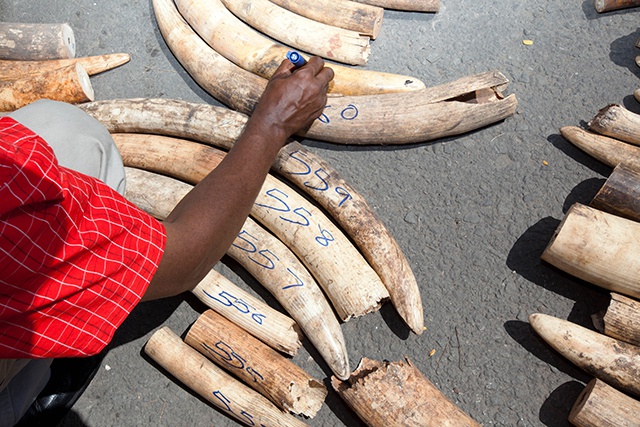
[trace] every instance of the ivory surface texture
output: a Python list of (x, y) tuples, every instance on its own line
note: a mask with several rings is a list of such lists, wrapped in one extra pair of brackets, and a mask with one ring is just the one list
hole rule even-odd
[(27, 23), (0, 22), (0, 59), (17, 60), (43, 60), (73, 58), (76, 52), (75, 37), (73, 29), (67, 24)]
[(625, 164), (621, 163), (616, 166), (603, 186), (590, 202), (590, 206), (596, 209), (636, 221), (640, 221), (640, 169), (636, 169)]
[(440, 2), (439, 0), (354, 0), (356, 1), (389, 9), (394, 9), (421, 12), (439, 12)]
[(640, 297), (640, 258), (638, 254), (640, 250), (640, 223), (619, 217), (576, 203), (570, 208), (551, 241), (541, 256), (543, 260), (572, 275), (608, 290), (621, 293), (636, 298)]
[[(249, 217), (227, 253), (237, 261), (267, 289), (293, 318), (334, 372), (340, 378), (347, 378), (350, 372), (343, 334), (331, 307), (313, 277), (290, 250), (285, 245)], [(131, 201), (139, 200), (138, 206), (163, 220), (186, 192), (189, 186), (171, 178), (149, 172), (140, 171), (136, 174), (127, 175), (133, 190), (126, 190)], [(212, 294), (206, 295), (219, 302), (225, 300), (245, 314), (254, 311), (251, 315), (252, 320), (262, 326), (265, 316), (254, 307), (228, 294)], [(155, 193), (151, 189), (161, 187), (167, 189), (181, 187), (173, 193), (180, 195), (162, 198), (162, 191)], [(280, 346), (289, 342), (281, 331), (273, 331), (281, 334), (274, 340)], [(121, 138), (125, 135), (115, 135), (122, 148)], [(123, 156), (127, 159), (127, 151), (123, 149)], [(148, 200), (167, 200), (153, 203)], [(294, 332), (287, 328), (285, 332)]]
[(640, 386), (637, 381), (637, 374), (640, 367), (640, 347), (632, 345), (585, 328), (574, 323), (544, 314), (536, 313), (529, 316), (529, 321), (534, 330), (552, 347), (571, 362), (588, 373), (619, 389), (637, 396), (640, 396)]
[(191, 327), (185, 337), (185, 342), (221, 367), (239, 378), (247, 385), (266, 397), (282, 410), (313, 418), (321, 407), (327, 394), (326, 387), (292, 362), (254, 338), (241, 328), (225, 319), (210, 309), (203, 313)]
[(632, 427), (640, 425), (640, 402), (615, 389), (599, 379), (593, 378), (585, 388), (578, 398), (569, 416), (569, 421), (574, 425), (578, 427)]
[(145, 353), (163, 368), (189, 388), (227, 415), (246, 425), (264, 425), (300, 427), (307, 425), (293, 416), (283, 412), (267, 399), (225, 372), (207, 359), (196, 350), (183, 342), (178, 336), (165, 326), (157, 330), (151, 337), (144, 348)]
[(31, 61), (5, 60), (0, 60), (0, 79), (5, 80), (13, 80), (40, 73), (65, 67), (79, 62), (85, 69), (88, 75), (94, 75), (112, 69), (129, 62), (130, 58), (129, 54), (120, 53), (87, 57), (83, 57), (67, 59)]
[[(241, 289), (215, 270), (211, 270), (192, 291), (203, 303), (275, 349), (290, 355), (295, 355), (300, 347), (302, 337), (298, 326), (293, 319), (283, 314)], [(164, 219), (181, 199), (192, 187), (191, 185), (166, 177), (143, 170), (125, 167), (127, 183), (125, 197), (140, 208), (160, 220)]]
[(590, 121), (588, 125), (590, 129), (598, 133), (608, 136), (636, 145), (640, 145), (640, 115), (636, 114), (617, 104), (612, 104), (600, 110), (596, 116)]
[(598, 160), (611, 167), (615, 167), (620, 163), (624, 163), (640, 170), (640, 147), (625, 143), (619, 140), (602, 135), (586, 131), (580, 128), (573, 126), (565, 126), (560, 129), (561, 135), (580, 149)]
[(594, 5), (597, 12), (601, 13), (613, 11), (630, 7), (640, 6), (640, 1), (636, 0), (594, 0)]
[(363, 358), (360, 365), (347, 381), (342, 381), (332, 378), (332, 386), (369, 427), (439, 427), (443, 426), (472, 427), (480, 427), (476, 422), (449, 400), (407, 359), (399, 362), (384, 362)]
[[(290, 142), (282, 150), (271, 168), (304, 191), (326, 210), (355, 243), (381, 279), (388, 291), (393, 304), (412, 331), (418, 334), (422, 333), (424, 326), (422, 301), (416, 279), (401, 249), (389, 231), (357, 190), (350, 184), (327, 162), (297, 142)], [(82, 109), (104, 124), (111, 133), (150, 133), (190, 139), (229, 150), (240, 133), (247, 119), (244, 115), (219, 107), (175, 100), (155, 99), (120, 99), (122, 100), (100, 101), (79, 105)]]
[(640, 302), (634, 299), (615, 293), (611, 293), (611, 300), (604, 317), (604, 333), (609, 336), (629, 343), (640, 347)]

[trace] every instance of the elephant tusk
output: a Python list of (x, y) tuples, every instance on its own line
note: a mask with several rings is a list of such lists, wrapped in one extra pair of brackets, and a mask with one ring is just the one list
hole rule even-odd
[(292, 362), (254, 338), (239, 327), (209, 309), (203, 313), (191, 327), (185, 337), (185, 342), (222, 368), (241, 379), (244, 383), (267, 398), (282, 410), (313, 418), (320, 409), (327, 395), (326, 387)]
[[(348, 377), (350, 370), (344, 337), (333, 311), (315, 280), (292, 252), (280, 241), (257, 224), (249, 217), (227, 253), (236, 260), (268, 290), (294, 319), (336, 375), (341, 378)], [(139, 195), (129, 200), (141, 200), (137, 205), (158, 218), (164, 219), (192, 186), (168, 177), (145, 171), (127, 168), (128, 172), (136, 172), (127, 175), (127, 197), (130, 192)], [(148, 205), (155, 205), (148, 210), (143, 208)], [(277, 342), (283, 342), (282, 337)], [(164, 194), (172, 191), (171, 195)]]
[(612, 293), (610, 303), (605, 314), (603, 319), (604, 325), (604, 333), (608, 336), (640, 347), (640, 302), (617, 293)]
[(640, 223), (619, 217), (576, 203), (570, 208), (541, 257), (545, 261), (574, 276), (611, 291), (618, 292), (636, 298), (640, 297), (640, 284), (639, 280), (640, 264), (637, 254), (639, 250)]
[[(271, 307), (240, 288), (215, 270), (211, 270), (192, 291), (203, 303), (275, 349), (292, 356), (296, 355), (301, 345), (302, 334), (294, 320)], [(164, 219), (175, 206), (193, 186), (188, 184), (142, 170), (125, 167), (127, 185), (125, 195), (127, 199), (149, 214), (159, 219)]]
[[(235, 17), (219, 0), (198, 1), (190, 0), (178, 0), (176, 4), (183, 17), (207, 44), (213, 49), (240, 67), (265, 78), (270, 78), (280, 64), (285, 59), (288, 48), (266, 38)], [(424, 84), (413, 77), (351, 68), (332, 64), (335, 76), (329, 87), (329, 92), (347, 95), (412, 91), (424, 88)], [(165, 4), (171, 0), (154, 0), (154, 4), (166, 8), (173, 7), (173, 4)], [(233, 37), (227, 37), (228, 34), (233, 34)]]
[[(339, 317), (344, 321), (377, 310), (389, 295), (379, 278), (357, 250), (337, 227), (317, 208), (272, 176), (268, 176), (250, 214), (268, 228), (300, 258), (312, 273), (331, 301)], [(114, 134), (114, 139), (122, 155), (125, 165), (163, 173), (196, 184), (223, 159), (224, 154), (208, 146), (156, 135)], [(170, 157), (171, 161), (162, 161)]]
[[(422, 333), (424, 325), (422, 303), (418, 285), (411, 269), (399, 246), (389, 231), (369, 206), (364, 198), (325, 161), (296, 142), (290, 142), (280, 152), (271, 168), (298, 186), (329, 212), (355, 243), (382, 280), (390, 295), (391, 301), (411, 330), (417, 334)], [(221, 107), (164, 99), (122, 99), (120, 100), (98, 101), (78, 106), (106, 126), (111, 133), (151, 133), (190, 139), (229, 150), (240, 134), (247, 120), (246, 116)]]
[(274, 425), (281, 426), (302, 427), (307, 425), (293, 416), (283, 412), (266, 398), (238, 381), (211, 362), (197, 351), (182, 341), (182, 340), (166, 326), (156, 330), (144, 347), (145, 353), (168, 372), (204, 399), (218, 408), (222, 413), (250, 426), (261, 425), (269, 426)]
[(41, 74), (27, 76), (19, 79), (0, 82), (0, 111), (13, 111), (37, 100), (45, 98), (74, 104), (94, 100), (94, 92), (88, 75), (82, 64), (73, 64), (65, 67), (48, 71)]
[(383, 21), (384, 9), (379, 7), (369, 5), (347, 0), (300, 0), (293, 2), (286, 0), (270, 0), (274, 3), (295, 13), (316, 21), (355, 31), (374, 39), (378, 37)]
[[(181, 16), (172, 0), (152, 0), (158, 26), (167, 44), (178, 60), (191, 76), (210, 94), (221, 102), (245, 114), (251, 113), (267, 84), (267, 80), (237, 66), (209, 47), (191, 28)], [(231, 83), (240, 81), (242, 84)]]
[(15, 23), (1, 22), (0, 27), (0, 58), (10, 60), (44, 60), (74, 58), (76, 53), (76, 43), (73, 29), (67, 24)]
[(611, 104), (601, 109), (593, 119), (588, 124), (589, 129), (600, 134), (607, 136), (636, 145), (640, 145), (640, 115), (634, 113), (620, 105), (616, 104)]
[(623, 163), (619, 163), (614, 169), (603, 186), (594, 197), (590, 203), (590, 207), (636, 221), (640, 222), (640, 171)]
[(222, 4), (240, 20), (257, 30), (284, 44), (327, 59), (352, 65), (362, 65), (366, 63), (370, 53), (369, 37), (363, 36), (356, 32), (340, 28), (336, 26), (321, 23), (294, 13), (267, 0), (221, 0)]
[(570, 142), (586, 153), (603, 163), (613, 168), (620, 163), (624, 163), (635, 168), (640, 168), (640, 148), (623, 142), (616, 139), (593, 133), (574, 126), (565, 126), (560, 129), (561, 135)]
[(577, 427), (607, 426), (616, 427), (632, 427), (640, 425), (640, 402), (615, 389), (599, 379), (593, 378), (587, 385), (578, 397), (569, 415), (568, 419), (571, 424)]
[(440, 2), (439, 0), (353, 0), (362, 3), (382, 7), (386, 9), (393, 9), (418, 12), (439, 12)]
[(30, 61), (4, 60), (0, 60), (0, 81), (13, 80), (30, 75), (34, 75), (79, 63), (84, 67), (88, 75), (92, 76), (117, 67), (130, 61), (130, 55), (122, 53), (104, 55), (66, 59)]
[(439, 390), (406, 358), (406, 362), (383, 362), (362, 358), (358, 368), (352, 374), (348, 381), (331, 380), (333, 388), (369, 427), (397, 427), (406, 426), (439, 427), (445, 426), (480, 427), (477, 423), (452, 402)]
[(552, 347), (571, 362), (586, 372), (598, 378), (619, 389), (640, 396), (640, 385), (637, 380), (637, 374), (640, 367), (640, 348), (585, 328), (571, 322), (540, 313), (536, 313), (529, 316), (529, 321), (534, 330)]

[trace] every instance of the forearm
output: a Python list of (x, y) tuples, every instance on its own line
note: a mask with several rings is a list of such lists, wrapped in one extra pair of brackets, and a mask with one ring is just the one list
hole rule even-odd
[(240, 231), (249, 213), (273, 161), (288, 137), (308, 125), (321, 114), (326, 104), (326, 96), (329, 81), (333, 78), (333, 72), (324, 66), (322, 59), (315, 57), (298, 70), (288, 60), (283, 62), (270, 81), (246, 126), (244, 132), (221, 163), (208, 175), (177, 205), (164, 222), (167, 235), (167, 242), (164, 254), (157, 271), (144, 297), (147, 300), (174, 295), (192, 289), (224, 254)]
[(153, 280), (153, 285), (145, 295), (145, 300), (176, 294), (192, 289), (223, 256), (241, 229), (249, 213), (278, 150), (285, 142), (282, 137), (265, 134), (258, 134), (248, 128), (218, 166), (187, 194), (164, 221), (167, 237), (167, 246), (165, 250), (170, 256), (164, 257), (160, 267)]

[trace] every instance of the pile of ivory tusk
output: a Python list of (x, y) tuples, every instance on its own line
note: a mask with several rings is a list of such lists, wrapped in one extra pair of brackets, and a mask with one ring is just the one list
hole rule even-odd
[(75, 58), (76, 50), (74, 32), (68, 24), (46, 24), (0, 23), (0, 112), (10, 112), (43, 98), (75, 104), (94, 100), (94, 90), (88, 77), (114, 68), (126, 63), (130, 60), (130, 55), (122, 53)]
[(570, 126), (561, 128), (561, 134), (579, 148), (614, 169), (589, 206), (577, 203), (569, 209), (541, 257), (545, 261), (574, 276), (611, 291), (611, 301), (604, 317), (594, 316), (595, 331), (564, 320), (541, 314), (533, 314), (528, 318), (533, 328), (542, 338), (567, 359), (594, 377), (578, 398), (569, 416), (569, 421), (578, 427), (595, 426), (640, 426), (640, 181), (640, 116), (619, 105), (610, 105), (600, 110), (588, 124), (589, 131)]
[[(251, 425), (238, 414), (251, 414), (252, 421), (273, 415), (273, 407), (311, 417), (317, 412), (326, 394), (317, 381), (303, 375), (284, 379), (284, 384), (293, 384), (286, 393), (271, 378), (270, 370), (289, 374), (288, 359), (263, 355), (268, 347), (289, 355), (295, 355), (304, 332), (334, 373), (333, 387), (365, 421), (377, 416), (376, 426), (399, 414), (408, 417), (418, 409), (429, 416), (429, 424), (419, 420), (418, 425), (439, 425), (448, 420), (465, 420), (466, 425), (476, 425), (422, 376), (416, 380), (416, 367), (399, 363), (400, 371), (407, 368), (405, 390), (413, 389), (411, 396), (398, 391), (385, 410), (370, 403), (371, 394), (357, 385), (362, 371), (351, 372), (339, 322), (377, 310), (388, 297), (409, 327), (418, 335), (424, 330), (422, 304), (416, 280), (397, 243), (360, 195), (325, 161), (295, 142), (291, 142), (281, 150), (272, 170), (302, 190), (329, 213), (329, 218), (282, 180), (269, 176), (249, 217), (228, 253), (270, 291), (292, 318), (284, 316), (253, 297), (213, 270), (192, 292), (210, 308), (191, 329), (184, 343), (166, 328), (156, 331), (144, 350), (164, 368), (230, 416)], [(126, 166), (128, 199), (157, 218), (163, 219), (188, 190), (220, 162), (225, 153), (212, 146), (229, 149), (241, 132), (248, 117), (224, 108), (165, 99), (131, 99), (94, 102), (80, 105), (82, 109), (103, 123), (112, 134)], [(395, 373), (398, 367), (381, 366), (366, 384), (384, 390), (399, 382), (397, 375), (381, 375), (386, 372)], [(250, 386), (266, 383), (252, 391), (222, 372), (215, 364), (236, 374)], [(298, 420), (287, 415), (281, 425), (300, 425)], [(223, 334), (233, 329), (238, 333), (236, 339)], [(255, 344), (249, 345), (249, 334), (256, 337)], [(206, 321), (207, 329), (197, 326)], [(261, 393), (268, 401), (255, 397)], [(224, 326), (230, 322), (238, 327)]]
[[(325, 22), (323, 29), (312, 32), (300, 20), (314, 21), (324, 8), (325, 21), (338, 22), (335, 18), (340, 14), (362, 24), (361, 16), (369, 16), (370, 5), (366, 10), (357, 11), (366, 6), (351, 2), (307, 2), (309, 13), (305, 18), (282, 7), (294, 2), (274, 2), (263, 0), (153, 0), (153, 6), (159, 28), (170, 49), (192, 78), (217, 100), (239, 112), (250, 114), (263, 91), (267, 81), (285, 57), (290, 48), (264, 36), (252, 27), (260, 21), (275, 25), (280, 31), (261, 27), (261, 31), (284, 33), (301, 43), (312, 34), (322, 38), (323, 42), (311, 42), (311, 46), (301, 46), (301, 50), (323, 49), (312, 53), (337, 61), (338, 55), (331, 44), (352, 47), (353, 43), (337, 42), (337, 29), (330, 30)], [(322, 115), (300, 136), (343, 144), (403, 144), (421, 142), (464, 133), (498, 122), (513, 114), (517, 105), (515, 95), (504, 96), (502, 92), (508, 84), (506, 77), (497, 71), (463, 77), (452, 82), (428, 88), (415, 77), (359, 69), (332, 64), (335, 76), (330, 85), (328, 102)], [(375, 18), (366, 20), (373, 25), (364, 32), (376, 34), (378, 22)], [(351, 63), (357, 63), (368, 53), (360, 48)], [(341, 12), (347, 3), (355, 11), (351, 14)], [(302, 34), (296, 37), (290, 28), (303, 28)], [(437, 6), (437, 2), (422, 1), (412, 3)], [(358, 28), (356, 34), (362, 33), (364, 29)], [(340, 25), (350, 27), (349, 22)]]

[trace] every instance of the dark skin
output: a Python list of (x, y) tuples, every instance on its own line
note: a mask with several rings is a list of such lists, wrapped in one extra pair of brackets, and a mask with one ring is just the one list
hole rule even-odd
[(306, 65), (297, 69), (289, 60), (284, 60), (272, 77), (241, 135), (222, 162), (186, 195), (163, 222), (167, 235), (166, 247), (158, 269), (143, 297), (144, 301), (172, 296), (192, 290), (222, 257), (235, 239), (247, 217), (269, 170), (278, 153), (291, 135), (308, 126), (322, 113), (326, 104), (328, 86), (333, 77), (333, 70), (324, 66), (324, 61), (318, 57), (312, 57)]

